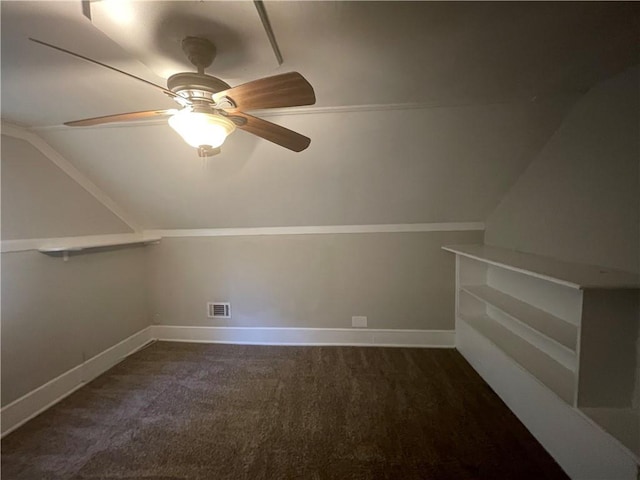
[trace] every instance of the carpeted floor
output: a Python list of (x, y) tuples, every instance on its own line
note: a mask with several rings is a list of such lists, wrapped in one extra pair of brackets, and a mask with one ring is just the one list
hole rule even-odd
[(435, 479), (547, 479), (568, 478), (516, 418), (455, 350), (335, 347), (294, 347), (215, 345), (159, 342), (136, 354), (2, 440), (2, 480), (115, 479), (193, 480), (252, 479)]

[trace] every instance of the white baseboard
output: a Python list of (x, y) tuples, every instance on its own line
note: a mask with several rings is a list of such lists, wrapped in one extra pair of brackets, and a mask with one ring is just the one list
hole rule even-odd
[(221, 343), (271, 345), (338, 345), (453, 348), (455, 335), (453, 330), (400, 330), (293, 328), (209, 327), (156, 326), (148, 327), (133, 335), (12, 402), (0, 410), (1, 435), (4, 436), (60, 401), (118, 363), (123, 359), (154, 339), (167, 341), (204, 343)]
[(142, 347), (153, 339), (151, 327), (147, 327), (106, 350), (39, 387), (2, 408), (0, 411), (1, 435), (4, 436), (60, 401), (90, 381), (106, 371), (118, 363), (124, 358)]
[(634, 460), (611, 438), (534, 379), (490, 342), (461, 321), (457, 323), (457, 333), (453, 330), (412, 330), (312, 328), (208, 327), (172, 326), (156, 325), (146, 328), (9, 404), (0, 411), (2, 436), (8, 434), (75, 391), (154, 339), (178, 342), (271, 345), (334, 345), (448, 348), (456, 347), (570, 476), (575, 479), (636, 480), (637, 466)]
[(544, 386), (492, 343), (462, 321), (456, 321), (456, 347), (460, 352), (572, 479), (581, 480), (636, 480), (638, 471), (635, 461), (615, 440)]
[(200, 327), (155, 325), (151, 327), (155, 339), (167, 341), (269, 345), (332, 345), (408, 347), (454, 348), (455, 332), (451, 330), (407, 330), (328, 328), (272, 328), (250, 327)]

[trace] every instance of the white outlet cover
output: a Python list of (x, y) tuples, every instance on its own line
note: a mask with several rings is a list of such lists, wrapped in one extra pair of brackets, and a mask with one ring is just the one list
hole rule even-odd
[(366, 328), (367, 326), (367, 317), (365, 316), (352, 316), (352, 327), (362, 328)]

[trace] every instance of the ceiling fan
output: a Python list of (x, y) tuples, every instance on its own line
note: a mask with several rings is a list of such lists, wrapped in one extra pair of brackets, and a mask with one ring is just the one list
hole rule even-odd
[(103, 116), (64, 123), (69, 127), (88, 126), (109, 123), (156, 119), (160, 117), (168, 117), (168, 123), (188, 144), (196, 148), (200, 157), (207, 157), (217, 154), (226, 137), (237, 128), (248, 132), (296, 152), (300, 152), (309, 146), (310, 138), (281, 126), (247, 114), (243, 110), (250, 110), (311, 105), (315, 103), (314, 89), (300, 73), (292, 72), (256, 80), (232, 88), (222, 80), (204, 73), (205, 69), (213, 62), (216, 52), (215, 45), (205, 38), (187, 36), (182, 42), (182, 48), (192, 64), (197, 68), (197, 72), (184, 72), (175, 74), (167, 79), (167, 89), (124, 71), (54, 45), (32, 38), (30, 40), (123, 74), (154, 87), (170, 97), (180, 105), (182, 109), (140, 111)]

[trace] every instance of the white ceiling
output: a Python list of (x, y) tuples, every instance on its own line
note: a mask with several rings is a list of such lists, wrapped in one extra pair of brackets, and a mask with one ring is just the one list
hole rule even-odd
[[(181, 228), (423, 222), (483, 220), (547, 140), (576, 99), (595, 83), (638, 62), (639, 7), (635, 3), (331, 2), (266, 2), (266, 7), (285, 62), (278, 66), (252, 2), (134, 2), (132, 24), (120, 28), (104, 14), (105, 3), (92, 5), (93, 24), (83, 16), (80, 2), (2, 2), (2, 120), (32, 128), (147, 228)], [(223, 146), (223, 153), (203, 163), (163, 122), (75, 129), (60, 126), (64, 121), (130, 111), (175, 107), (170, 99), (140, 82), (28, 41), (29, 36), (62, 46), (162, 85), (167, 75), (188, 69), (178, 45), (183, 36), (204, 34), (218, 45), (218, 57), (208, 71), (233, 85), (287, 71), (300, 71), (315, 88), (319, 109), (301, 109), (304, 114), (280, 114), (266, 118), (312, 137), (311, 147), (298, 155), (242, 132), (234, 133)]]

